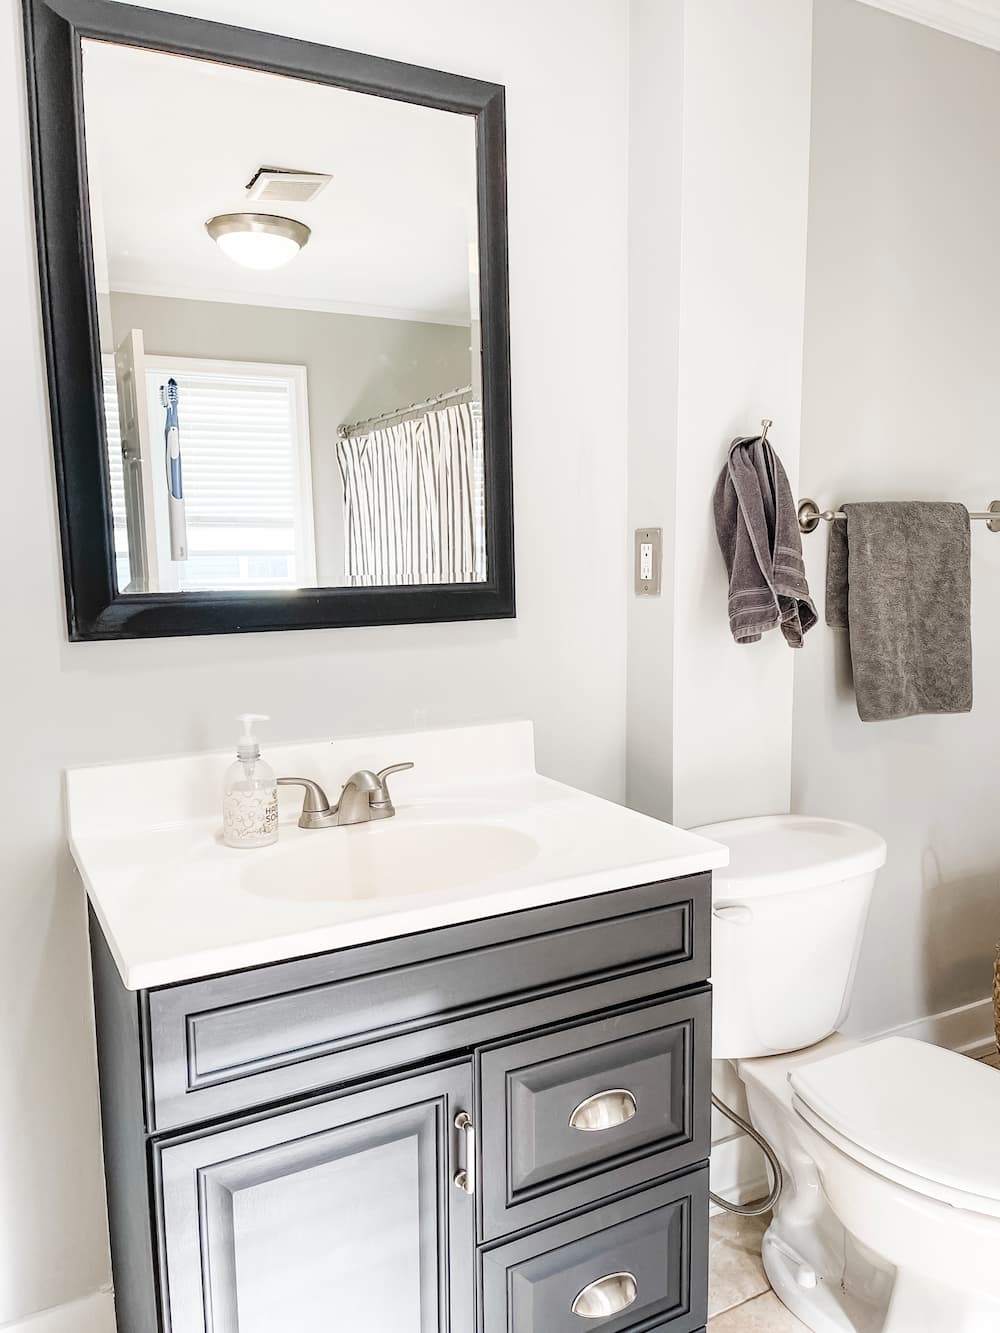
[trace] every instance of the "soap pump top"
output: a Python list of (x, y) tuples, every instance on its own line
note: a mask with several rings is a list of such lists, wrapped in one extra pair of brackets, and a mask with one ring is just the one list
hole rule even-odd
[(237, 758), (245, 764), (250, 763), (260, 758), (261, 754), (260, 744), (254, 732), (254, 723), (259, 722), (265, 722), (269, 720), (268, 715), (245, 713), (237, 716), (237, 721), (241, 724), (242, 730), (237, 747)]
[(278, 839), (277, 779), (273, 771), (261, 757), (261, 748), (254, 731), (254, 723), (268, 720), (265, 714), (240, 714), (241, 733), (237, 744), (236, 759), (227, 771), (225, 778), (223, 808), (224, 841), (230, 847), (258, 847), (270, 845)]

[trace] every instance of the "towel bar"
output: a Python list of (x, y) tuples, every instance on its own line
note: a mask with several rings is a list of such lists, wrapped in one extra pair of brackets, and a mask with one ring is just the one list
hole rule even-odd
[[(821, 510), (816, 502), (809, 498), (803, 498), (798, 505), (797, 514), (800, 531), (804, 533), (811, 533), (818, 527), (821, 520), (828, 522), (845, 519), (846, 515), (840, 510)], [(1000, 500), (992, 500), (987, 512), (969, 512), (970, 520), (985, 521), (991, 532), (1000, 533)]]

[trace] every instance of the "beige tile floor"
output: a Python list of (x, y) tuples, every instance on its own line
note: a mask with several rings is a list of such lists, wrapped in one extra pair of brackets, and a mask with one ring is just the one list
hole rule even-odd
[(760, 1333), (761, 1329), (773, 1333), (797, 1333), (805, 1327), (787, 1312), (770, 1290), (760, 1257), (762, 1236), (769, 1221), (769, 1214), (759, 1218), (743, 1218), (728, 1213), (713, 1217), (710, 1225), (709, 1294), (709, 1333)]
[(751, 1300), (714, 1318), (709, 1325), (710, 1333), (808, 1333), (806, 1327), (783, 1306), (772, 1292), (768, 1291)]
[[(743, 1218), (730, 1214), (722, 1214), (711, 1219), (710, 1231), (709, 1333), (808, 1333), (804, 1325), (785, 1309), (770, 1290), (760, 1257), (762, 1237), (770, 1215), (759, 1218)], [(1000, 1054), (984, 1057), (984, 1062), (1000, 1070)]]

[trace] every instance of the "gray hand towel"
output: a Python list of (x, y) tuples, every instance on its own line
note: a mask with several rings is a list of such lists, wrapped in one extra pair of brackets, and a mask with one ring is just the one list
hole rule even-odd
[(958, 503), (888, 502), (843, 505), (846, 520), (831, 523), (827, 570), (826, 621), (832, 627), (848, 628), (858, 711), (863, 721), (889, 720), (921, 714), (969, 712), (972, 706), (970, 531), (968, 511)]
[(817, 615), (806, 581), (796, 509), (785, 470), (771, 446), (759, 437), (740, 437), (730, 445), (728, 461), (719, 478), (713, 500), (716, 529), (729, 577), (729, 623), (734, 638), (739, 644), (759, 641), (763, 633), (779, 625), (789, 646), (801, 647), (804, 633), (816, 623)]

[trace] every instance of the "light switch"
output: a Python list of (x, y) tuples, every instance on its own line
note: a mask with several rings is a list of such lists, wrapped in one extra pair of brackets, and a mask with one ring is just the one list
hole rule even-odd
[(661, 589), (662, 547), (662, 530), (658, 528), (640, 528), (635, 531), (635, 593), (641, 596), (659, 596)]

